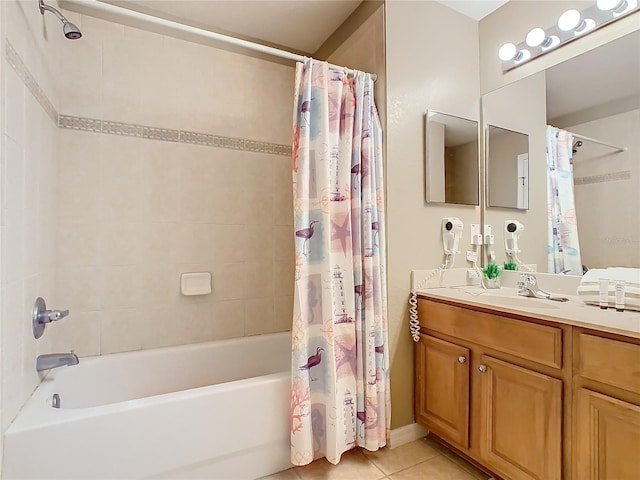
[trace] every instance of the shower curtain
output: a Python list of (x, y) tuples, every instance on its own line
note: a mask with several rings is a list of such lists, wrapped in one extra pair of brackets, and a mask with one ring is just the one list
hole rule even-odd
[(385, 445), (390, 422), (389, 370), (385, 264), (386, 260), (382, 144), (382, 132), (374, 100), (373, 80), (369, 74), (358, 72), (351, 78), (343, 71), (332, 68), (325, 62), (310, 60), (297, 64), (294, 98), (293, 169), (295, 250), (295, 289), (292, 334), (291, 435), (291, 458), (294, 465), (304, 465), (323, 456), (335, 465), (344, 452), (358, 446), (374, 451)]
[(583, 274), (578, 236), (573, 177), (572, 149), (573, 137), (571, 133), (551, 126), (547, 126), (547, 170), (548, 190), (548, 273), (566, 273), (579, 276)]

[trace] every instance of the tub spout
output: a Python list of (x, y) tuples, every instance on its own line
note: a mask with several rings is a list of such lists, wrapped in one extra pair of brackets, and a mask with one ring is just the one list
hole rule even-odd
[(76, 365), (80, 362), (73, 350), (69, 353), (58, 353), (41, 355), (37, 357), (36, 366), (36, 371), (41, 371), (67, 365), (68, 366)]

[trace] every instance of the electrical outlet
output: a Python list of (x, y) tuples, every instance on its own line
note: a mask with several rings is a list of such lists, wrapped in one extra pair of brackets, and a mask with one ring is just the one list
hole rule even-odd
[(467, 261), (474, 263), (476, 263), (478, 259), (478, 255), (477, 252), (473, 251), (467, 251), (466, 253), (466, 257)]
[(470, 268), (471, 269), (467, 269), (467, 278), (470, 279), (476, 279), (480, 278), (479, 275), (478, 271), (476, 269)]

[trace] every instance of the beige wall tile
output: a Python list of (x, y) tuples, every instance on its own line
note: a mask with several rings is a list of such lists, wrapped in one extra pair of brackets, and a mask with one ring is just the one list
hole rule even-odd
[(224, 301), (222, 302), (215, 302), (209, 305), (209, 315), (203, 329), (203, 337), (208, 340), (238, 337), (246, 335), (244, 320), (244, 301)]
[(291, 331), (293, 320), (293, 295), (287, 295), (285, 296), (276, 296), (274, 299), (274, 309), (275, 331)]
[(4, 133), (19, 145), (23, 145), (26, 134), (25, 115), (25, 96), (29, 95), (22, 81), (17, 74), (12, 68), (7, 66), (6, 71), (5, 89), (6, 93), (5, 99), (6, 103), (4, 107), (6, 114), (6, 118), (12, 120), (4, 122)]
[(247, 299), (244, 303), (245, 306), (244, 315), (245, 335), (255, 335), (267, 333), (272, 333), (277, 331), (274, 313), (274, 298), (261, 298), (259, 299)]
[(102, 280), (101, 285), (101, 297), (103, 309), (122, 309), (133, 308), (141, 306), (140, 296), (140, 292), (143, 287), (143, 282), (142, 269), (134, 265), (126, 266), (109, 266), (101, 267), (98, 271)]
[(294, 281), (295, 267), (293, 259), (286, 261), (274, 261), (274, 292), (276, 296), (291, 295), (294, 290)]
[(84, 312), (78, 311), (76, 312), (70, 312), (70, 315), (61, 320), (46, 327), (45, 335), (51, 336), (51, 348), (53, 352), (67, 352), (73, 349), (78, 356), (91, 356), (100, 354), (100, 342), (101, 322), (104, 314), (102, 311)]
[[(102, 312), (100, 342), (100, 351), (102, 355), (117, 352), (143, 349), (149, 342), (149, 337), (155, 333), (163, 330), (163, 325), (160, 321), (160, 317), (159, 310), (116, 309), (107, 309)], [(149, 321), (154, 320), (157, 330), (151, 330)]]
[(59, 266), (66, 267), (70, 267), (95, 266), (100, 264), (103, 242), (102, 226), (96, 223), (88, 224), (82, 224), (71, 227), (64, 224), (58, 224), (57, 229), (57, 260)]
[(64, 308), (76, 312), (92, 311), (101, 309), (103, 305), (102, 299), (103, 279), (101, 275), (101, 269), (97, 267), (79, 266), (81, 267), (69, 267), (59, 266), (56, 272), (55, 297), (57, 303), (64, 306)]
[(294, 255), (294, 230), (292, 226), (276, 226), (274, 230), (275, 245), (274, 246), (274, 257), (276, 261), (293, 261)]
[(86, 132), (71, 130), (59, 129), (58, 133), (59, 139), (59, 152), (58, 157), (57, 172), (60, 182), (60, 187), (64, 189), (67, 185), (84, 184), (93, 184), (96, 180), (100, 178), (100, 138), (98, 134), (91, 132)]

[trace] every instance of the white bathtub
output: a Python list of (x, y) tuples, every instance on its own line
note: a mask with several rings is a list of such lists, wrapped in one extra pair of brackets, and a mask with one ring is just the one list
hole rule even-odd
[[(119, 479), (164, 478), (249, 479), (256, 478), (289, 468), (290, 333), (281, 333), (191, 345), (109, 355), (81, 359), (79, 365), (51, 370), (7, 431), (4, 444), (3, 479)], [(61, 408), (52, 408), (52, 395), (59, 394)]]

